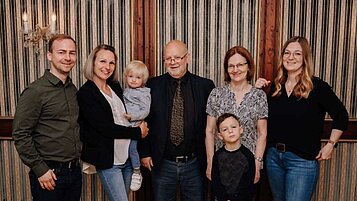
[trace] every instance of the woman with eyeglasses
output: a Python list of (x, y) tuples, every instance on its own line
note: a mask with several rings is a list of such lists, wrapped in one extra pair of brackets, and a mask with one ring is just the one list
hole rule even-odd
[(250, 84), (255, 72), (255, 67), (253, 59), (251, 55), (247, 49), (241, 46), (235, 46), (228, 50), (225, 55), (224, 62), (224, 67), (225, 85), (213, 89), (208, 99), (206, 111), (207, 113), (206, 140), (205, 140), (207, 156), (207, 165), (206, 174), (209, 179), (211, 179), (212, 158), (215, 151), (223, 146), (223, 142), (217, 138), (216, 131), (216, 121), (219, 116), (225, 113), (230, 113), (234, 114), (240, 119), (243, 129), (242, 140), (242, 144), (250, 150), (255, 157), (255, 169), (256, 167), (255, 179), (251, 182), (258, 183), (260, 176), (260, 169), (262, 166), (262, 162), (266, 144), (268, 107), (265, 91), (256, 88)]
[[(83, 144), (81, 159), (85, 162), (84, 166), (90, 167), (94, 165), (105, 191), (110, 201), (127, 201), (132, 173), (132, 169), (128, 152), (130, 139), (137, 140), (144, 137), (148, 134), (148, 130), (146, 122), (142, 122), (138, 127), (129, 127), (130, 124), (124, 115), (126, 112), (123, 99), (123, 92), (119, 82), (118, 66), (117, 57), (114, 47), (104, 44), (98, 46), (92, 51), (87, 60), (83, 69), (85, 78), (87, 79), (86, 83), (79, 89), (77, 96), (80, 111), (79, 116), (80, 132), (81, 140)], [(89, 173), (95, 173), (92, 169)]]
[[(344, 130), (346, 130), (348, 121), (348, 114), (343, 104), (335, 94), (327, 83), (318, 78), (313, 76), (312, 55), (312, 51), (306, 38), (298, 36), (291, 38), (285, 42), (281, 53), (275, 78), (268, 95), (269, 112), (268, 125), (268, 137), (266, 159), (267, 175), (273, 195), (275, 201), (305, 201), (310, 200), (315, 189), (319, 174), (319, 165), (318, 161), (330, 159), (334, 148)], [(333, 120), (331, 134), (328, 143), (321, 148), (321, 137), (323, 133), (323, 127), (326, 111)], [(260, 87), (268, 86), (270, 82), (263, 78), (259, 78), (256, 83), (256, 87)]]

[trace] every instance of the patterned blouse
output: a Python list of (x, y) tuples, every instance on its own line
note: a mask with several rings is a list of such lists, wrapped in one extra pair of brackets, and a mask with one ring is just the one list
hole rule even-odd
[[(238, 105), (237, 105), (234, 92), (231, 90), (229, 84), (221, 87), (217, 87), (212, 90), (208, 99), (206, 111), (208, 115), (217, 118), (221, 115), (225, 113), (231, 113), (236, 115), (240, 120), (242, 126), (244, 130), (242, 136), (242, 144), (246, 147), (255, 155), (256, 146), (257, 140), (257, 120), (269, 117), (268, 116), (268, 107), (266, 94), (263, 90), (252, 87), (250, 91), (244, 95), (242, 102)], [(215, 135), (215, 146), (216, 150), (223, 146), (223, 142)]]

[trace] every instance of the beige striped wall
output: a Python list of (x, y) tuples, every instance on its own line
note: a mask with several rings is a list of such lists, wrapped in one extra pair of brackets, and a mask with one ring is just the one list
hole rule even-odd
[[(75, 85), (79, 87), (85, 82), (81, 72), (81, 68), (90, 52), (97, 45), (103, 43), (113, 45), (116, 49), (119, 59), (120, 75), (124, 65), (129, 62), (132, 56), (131, 11), (132, 1), (128, 0), (122, 0), (118, 1), (110, 0), (93, 1), (87, 0), (0, 0), (0, 53), (1, 57), (0, 62), (0, 116), (13, 116), (15, 112), (15, 107), (19, 96), (24, 87), (41, 76), (45, 70), (49, 68), (46, 58), (47, 45), (41, 41), (39, 45), (40, 49), (39, 54), (35, 53), (34, 47), (25, 48), (23, 43), (22, 26), (22, 21), (21, 17), (23, 12), (27, 10), (30, 26), (33, 29), (38, 24), (42, 26), (49, 24), (50, 14), (54, 12), (57, 18), (57, 29), (59, 33), (65, 33), (70, 35), (77, 41), (77, 62), (76, 67), (72, 70), (71, 77)], [(27, 173), (28, 169), (20, 160), (14, 146), (13, 141), (0, 140), (0, 201), (26, 201), (31, 200), (28, 177)], [(107, 199), (102, 188), (98, 177), (84, 175), (84, 181), (82, 196), (82, 201), (91, 200), (103, 201)]]
[(294, 1), (284, 0), (281, 5), (282, 15), (281, 25), (282, 29), (281, 33), (281, 41), (285, 41), (289, 38), (296, 35), (305, 36), (309, 41), (312, 47), (314, 63), (314, 69), (315, 75), (321, 78), (330, 84), (337, 95), (345, 105), (351, 118), (357, 118), (357, 38), (356, 34), (357, 30), (357, 0), (338, 0), (334, 1), (326, 0), (298, 0)]
[[(28, 201), (32, 199), (28, 174), (29, 168), (22, 163), (19, 157), (14, 145), (14, 141), (6, 140), (1, 140), (0, 143), (0, 198), (1, 201)], [(104, 201), (109, 200), (105, 194), (99, 179), (97, 175), (90, 175), (83, 174), (82, 198), (80, 199), (83, 201)], [(129, 194), (132, 201), (134, 194)]]
[[(107, 43), (116, 47), (119, 58), (119, 65), (121, 69), (132, 58), (131, 9), (132, 0), (119, 1), (107, 0), (98, 1), (94, 0), (30, 0), (24, 1), (2, 0), (0, 8), (4, 19), (0, 21), (0, 116), (14, 116), (16, 103), (21, 92), (29, 83), (40, 77), (48, 66), (45, 56), (48, 47), (40, 41), (40, 53), (36, 54), (33, 47), (27, 48), (23, 47), (22, 20), (20, 16), (27, 10), (31, 29), (37, 24), (43, 26), (49, 24), (50, 15), (53, 11), (57, 16), (57, 28), (59, 33), (68, 33), (76, 39), (78, 46), (78, 59), (77, 64), (71, 75), (75, 84), (79, 87), (84, 81), (81, 70), (86, 58), (94, 47), (101, 43)], [(231, 47), (238, 44), (245, 46), (252, 54), (258, 64), (259, 40), (260, 1), (256, 0), (237, 1), (233, 0), (157, 0), (155, 8), (156, 12), (156, 74), (161, 74), (164, 70), (162, 59), (162, 48), (170, 39), (180, 39), (188, 44), (191, 59), (190, 70), (194, 73), (210, 78), (218, 85), (223, 84), (222, 62), (225, 52)], [(356, 35), (357, 27), (357, 0), (341, 0), (337, 1), (321, 0), (299, 0), (293, 1), (281, 0), (281, 42), (294, 35), (303, 35), (309, 39), (313, 50), (315, 70), (315, 74), (325, 80), (330, 84), (347, 107), (351, 118), (357, 118), (357, 53), (356, 49), (357, 43)]]
[[(346, 143), (339, 143), (338, 149), (335, 149), (332, 159), (329, 161), (324, 161), (320, 163), (320, 176), (316, 191), (314, 194), (312, 201), (355, 201), (357, 196), (357, 147), (356, 143)], [(20, 160), (14, 146), (14, 141), (1, 140), (0, 145), (0, 201), (26, 201), (31, 200), (30, 186), (27, 173), (28, 169)], [(103, 201), (107, 199), (100, 183), (98, 176), (89, 176), (84, 174), (82, 197), (81, 201)], [(135, 200), (133, 194), (130, 195), (131, 200)]]
[(30, 83), (43, 75), (44, 71), (49, 68), (49, 64), (46, 59), (47, 45), (41, 40), (39, 44), (40, 49), (39, 54), (35, 54), (34, 47), (25, 48), (23, 42), (24, 38), (22, 32), (23, 25), (21, 16), (24, 11), (27, 11), (30, 29), (34, 29), (36, 25), (45, 26), (49, 24), (50, 19), (50, 15), (54, 12), (57, 18), (56, 23), (58, 33), (65, 33), (70, 35), (77, 41), (77, 63), (71, 74), (72, 79), (75, 85), (79, 87), (85, 82), (81, 72), (81, 68), (90, 52), (99, 44), (104, 43), (109, 44), (115, 47), (119, 58), (119, 66), (122, 72), (123, 66), (130, 61), (131, 57), (132, 34), (131, 33), (131, 7), (132, 1), (128, 0), (122, 0), (118, 1), (110, 0), (43, 0), (1, 0), (1, 17), (5, 18), (0, 20), (0, 96), (0, 116), (13, 116), (15, 112), (15, 107), (19, 96), (23, 89)]
[(184, 41), (188, 46), (188, 51), (190, 54), (190, 59), (189, 70), (198, 75), (212, 79), (218, 84), (223, 84), (223, 60), (226, 51), (236, 45), (241, 45), (247, 48), (252, 54), (253, 58), (258, 58), (259, 42), (259, 21), (260, 1), (254, 0), (237, 1), (235, 0), (196, 0), (192, 1), (188, 0), (158, 0), (156, 6), (157, 14), (156, 19), (157, 23), (156, 42), (157, 49), (156, 54), (158, 63), (156, 71), (159, 75), (164, 72), (162, 53), (164, 45), (171, 40), (176, 39)]
[[(357, 118), (357, 38), (356, 34), (357, 28), (357, 0), (340, 0), (336, 1), (322, 0), (299, 0), (293, 1), (283, 0), (281, 6), (281, 25), (282, 29), (281, 34), (281, 41), (285, 41), (289, 38), (295, 35), (300, 35), (304, 36), (309, 40), (312, 47), (314, 62), (314, 69), (315, 75), (321, 78), (330, 84), (338, 97), (344, 102), (349, 114), (350, 118)], [(334, 154), (331, 161), (323, 162), (320, 163), (320, 176), (316, 191), (312, 200), (321, 201), (357, 201), (357, 143), (343, 143)]]
[[(157, 49), (156, 53), (158, 62), (156, 71), (160, 74), (164, 72), (162, 57), (162, 48), (169, 40), (178, 39), (187, 43), (191, 58), (190, 71), (213, 80), (218, 85), (223, 84), (223, 76), (222, 65), (225, 52), (231, 47), (238, 44), (247, 47), (258, 64), (259, 36), (260, 1), (248, 0), (243, 1), (227, 0), (214, 0), (210, 1), (200, 0), (193, 1), (177, 0), (160, 0), (156, 5), (157, 14)], [(310, 42), (313, 50), (315, 75), (322, 78), (330, 84), (337, 95), (345, 104), (351, 118), (357, 118), (357, 58), (356, 43), (357, 11), (356, 7), (357, 1), (343, 0), (338, 1), (318, 0), (281, 0), (281, 9), (280, 39), (282, 47), (283, 42), (295, 35), (305, 36)], [(341, 143), (331, 161), (321, 162), (320, 177), (317, 188), (312, 201), (356, 201), (357, 179), (357, 143)]]
[[(156, 47), (157, 73), (161, 74), (165, 71), (162, 60), (162, 49), (167, 42), (173, 39), (183, 40), (188, 46), (191, 62), (189, 66), (190, 71), (197, 74), (214, 80), (217, 85), (223, 85), (223, 70), (222, 65), (225, 52), (231, 47), (238, 44), (247, 48), (252, 54), (258, 64), (260, 10), (260, 1), (254, 0), (237, 1), (233, 0), (214, 0), (210, 1), (202, 0), (189, 1), (185, 0), (159, 0), (156, 6)], [(310, 41), (313, 51), (315, 75), (328, 82), (347, 108), (351, 118), (357, 118), (357, 53), (356, 48), (357, 39), (356, 35), (357, 27), (357, 0), (341, 0), (337, 1), (321, 0), (298, 0), (294, 1), (282, 0), (281, 5), (281, 24), (280, 37), (281, 45), (289, 38), (296, 35), (303, 35)]]
[[(316, 190), (313, 196), (312, 201), (356, 201), (357, 199), (357, 143), (349, 143), (339, 143), (338, 148), (333, 152), (332, 159), (328, 161), (324, 161), (320, 162), (320, 175)], [(326, 142), (321, 144), (324, 146)]]
[[(78, 47), (78, 57), (77, 66), (71, 75), (76, 85), (80, 86), (84, 81), (80, 69), (89, 53), (97, 44), (106, 43), (116, 46), (121, 67), (131, 59), (132, 43), (131, 24), (131, 7), (133, 2), (129, 0), (49, 0), (1, 0), (0, 7), (1, 12), (0, 27), (0, 116), (12, 116), (20, 93), (29, 83), (41, 76), (48, 65), (45, 58), (46, 46), (41, 46), (40, 55), (35, 55), (33, 48), (23, 48), (22, 26), (21, 13), (27, 9), (31, 26), (48, 24), (50, 11), (54, 11), (57, 16), (57, 29), (62, 33), (68, 33), (76, 39)], [(260, 1), (256, 0), (235, 1), (231, 0), (157, 0), (155, 5), (156, 15), (156, 49), (157, 71), (160, 75), (164, 70), (162, 63), (162, 48), (170, 39), (180, 39), (187, 43), (191, 54), (190, 72), (213, 79), (217, 85), (221, 85), (223, 80), (222, 65), (224, 53), (231, 47), (237, 44), (247, 47), (258, 60), (259, 40)], [(320, 0), (299, 0), (293, 1), (281, 0), (281, 42), (296, 34), (307, 36), (313, 48), (315, 73), (330, 84), (347, 107), (351, 118), (357, 118), (356, 89), (357, 89), (356, 14), (357, 0), (340, 0), (336, 1)], [(333, 160), (321, 163), (321, 172), (319, 184), (313, 200), (342, 200), (351, 201), (356, 200), (357, 180), (356, 171), (357, 167), (357, 143), (340, 143)], [(12, 141), (0, 141), (0, 200), (30, 200), (30, 194), (26, 167), (20, 162)], [(106, 200), (97, 176), (84, 176), (83, 200)]]

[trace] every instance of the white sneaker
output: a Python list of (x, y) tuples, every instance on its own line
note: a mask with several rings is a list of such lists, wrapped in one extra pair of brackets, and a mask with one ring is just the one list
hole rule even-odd
[(132, 191), (136, 191), (140, 189), (142, 182), (143, 177), (142, 177), (141, 173), (133, 173), (132, 176), (130, 188)]

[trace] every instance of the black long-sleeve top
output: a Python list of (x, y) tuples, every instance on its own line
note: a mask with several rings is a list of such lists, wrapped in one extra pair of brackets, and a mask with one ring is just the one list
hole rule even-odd
[[(113, 167), (114, 157), (114, 139), (131, 139), (138, 140), (141, 136), (141, 129), (138, 127), (127, 127), (115, 124), (112, 111), (110, 105), (93, 81), (88, 80), (79, 90), (77, 94), (79, 109), (80, 138), (83, 143), (83, 146), (81, 158), (84, 161), (96, 166), (97, 169), (107, 169)], [(123, 93), (120, 84), (115, 82), (107, 81), (111, 88), (122, 101), (123, 103)]]
[(214, 195), (218, 201), (252, 201), (254, 192), (255, 163), (254, 156), (249, 149), (242, 145), (241, 147), (234, 151), (229, 151), (222, 147), (214, 154), (212, 168), (212, 190), (214, 193)]
[(348, 119), (348, 114), (343, 104), (335, 94), (329, 85), (325, 82), (317, 77), (312, 78), (314, 88), (310, 93), (307, 99), (300, 99), (294, 96), (293, 93), (288, 98), (284, 85), (282, 87), (282, 92), (280, 96), (276, 97), (272, 97), (271, 95), (274, 90), (274, 85), (272, 88), (268, 96), (269, 117), (268, 122), (268, 147), (273, 146), (277, 143), (285, 143), (290, 151), (307, 160), (314, 160), (321, 148), (321, 142), (320, 142), (323, 132), (323, 127), (326, 111), (333, 120), (332, 129), (337, 129), (343, 131), (347, 129)]

